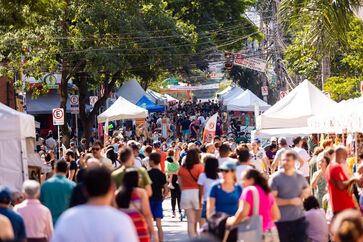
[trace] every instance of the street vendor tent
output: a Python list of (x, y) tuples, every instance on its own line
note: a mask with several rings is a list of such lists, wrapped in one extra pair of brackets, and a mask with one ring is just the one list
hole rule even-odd
[(266, 111), (269, 107), (270, 109), (270, 105), (265, 102), (255, 95), (254, 93), (247, 89), (243, 93), (229, 101), (227, 105), (227, 110), (230, 111), (255, 111), (255, 107), (256, 103), (259, 107), (259, 111)]
[(130, 80), (126, 82), (125, 82), (117, 92), (116, 94), (124, 98), (130, 102), (134, 104), (135, 104), (145, 95), (145, 91), (144, 90), (136, 80)]
[(305, 80), (281, 100), (270, 108), (264, 113), (257, 117), (257, 130), (270, 129), (300, 128), (308, 126), (308, 118), (309, 118), (319, 113), (325, 113), (332, 112), (336, 107), (337, 103), (325, 95), (311, 83), (307, 80)]
[(167, 101), (167, 98), (163, 95), (150, 89), (149, 88), (146, 92), (146, 94), (149, 99), (150, 100), (154, 103), (160, 105), (166, 105)]
[(0, 104), (0, 180), (0, 184), (8, 186), (12, 189), (20, 191), (24, 180), (28, 178), (28, 154), (34, 153), (34, 148), (32, 151), (27, 144), (28, 142), (28, 138), (32, 139), (35, 143), (35, 122), (34, 117), (17, 111), (1, 103)]
[(174, 103), (179, 102), (179, 100), (167, 94), (163, 95), (166, 97), (168, 103)]
[(119, 120), (132, 119), (145, 118), (149, 115), (147, 110), (136, 105), (135, 105), (124, 98), (123, 97), (119, 97), (111, 106), (97, 117), (98, 123), (105, 123), (107, 119), (110, 123), (112, 121)]
[(143, 96), (136, 104), (138, 106), (148, 110), (150, 112), (163, 112), (165, 111), (165, 107), (160, 105), (158, 105), (149, 100), (147, 96)]
[(223, 100), (223, 105), (227, 105), (229, 102), (230, 101), (232, 100), (243, 93), (244, 91), (243, 89), (237, 86), (235, 87), (234, 87), (227, 93), (220, 98)]
[(232, 86), (228, 86), (228, 87), (219, 92), (216, 93), (216, 94), (218, 98), (222, 98), (234, 88)]

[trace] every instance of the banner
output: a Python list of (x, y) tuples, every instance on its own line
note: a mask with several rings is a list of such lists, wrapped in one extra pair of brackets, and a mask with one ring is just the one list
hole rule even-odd
[(170, 90), (174, 90), (179, 91), (181, 90), (186, 91), (203, 90), (213, 89), (217, 89), (219, 88), (219, 84), (209, 84), (207, 85), (189, 86), (179, 86), (171, 85), (167, 88)]
[(234, 65), (235, 65), (258, 71), (261, 72), (265, 72), (267, 64), (265, 60), (264, 60), (257, 58), (246, 57), (245, 55), (241, 54), (235, 54), (234, 61)]
[(207, 143), (212, 142), (213, 138), (215, 137), (216, 131), (216, 127), (217, 123), (218, 113), (215, 114), (207, 120), (203, 134), (203, 143)]

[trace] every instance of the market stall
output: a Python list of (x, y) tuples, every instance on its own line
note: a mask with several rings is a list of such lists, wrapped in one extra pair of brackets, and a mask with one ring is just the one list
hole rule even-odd
[(230, 100), (227, 104), (227, 111), (254, 111), (257, 104), (259, 106), (259, 110), (261, 111), (265, 111), (269, 108), (271, 107), (271, 106), (262, 100), (249, 90), (245, 90), (243, 93)]

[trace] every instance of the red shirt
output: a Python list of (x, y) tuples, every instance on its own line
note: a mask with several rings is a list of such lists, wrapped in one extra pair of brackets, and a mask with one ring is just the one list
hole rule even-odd
[(156, 150), (158, 151), (154, 151), (160, 154), (161, 158), (160, 167), (162, 172), (165, 173), (165, 162), (167, 157), (167, 153), (160, 150)]
[(332, 209), (334, 213), (342, 211), (346, 209), (352, 208), (356, 208), (355, 204), (353, 200), (352, 193), (347, 190), (349, 189), (343, 190), (341, 190), (336, 187), (332, 181), (334, 180), (337, 181), (345, 181), (349, 180), (348, 176), (344, 170), (343, 169), (341, 165), (335, 162), (332, 162), (328, 167), (326, 173), (326, 177), (328, 185), (328, 191), (330, 196), (330, 200), (332, 207)]
[(199, 163), (200, 164), (195, 164), (192, 169), (188, 171), (188, 169), (182, 166), (179, 170), (178, 172), (178, 176), (180, 176), (181, 182), (181, 190), (192, 189), (198, 189), (199, 187), (198, 183), (197, 182), (200, 175), (204, 171), (204, 167), (203, 165)]

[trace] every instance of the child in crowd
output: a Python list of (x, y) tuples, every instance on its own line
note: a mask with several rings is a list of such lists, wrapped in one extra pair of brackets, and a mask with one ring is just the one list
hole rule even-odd
[(163, 219), (163, 213), (162, 202), (164, 198), (168, 194), (168, 190), (167, 181), (165, 174), (161, 171), (159, 165), (161, 161), (161, 154), (154, 152), (149, 155), (149, 164), (151, 168), (148, 173), (152, 181), (152, 195), (150, 198), (150, 206), (154, 219), (156, 222), (156, 226), (158, 229), (159, 242), (163, 242), (163, 232), (161, 222), (162, 217)]
[(304, 200), (303, 205), (306, 212), (305, 213), (305, 217), (308, 224), (307, 229), (307, 234), (310, 242), (326, 242), (328, 241), (329, 233), (328, 227), (325, 216), (324, 210), (320, 208), (320, 206), (318, 200), (313, 196), (309, 196)]
[(168, 184), (169, 189), (175, 189), (175, 188), (172, 183), (173, 179), (173, 176), (176, 176), (176, 174), (178, 171), (180, 167), (178, 161), (174, 161), (174, 151), (173, 149), (169, 149), (168, 152), (166, 162), (167, 160), (167, 169), (166, 169), (169, 176), (169, 186)]

